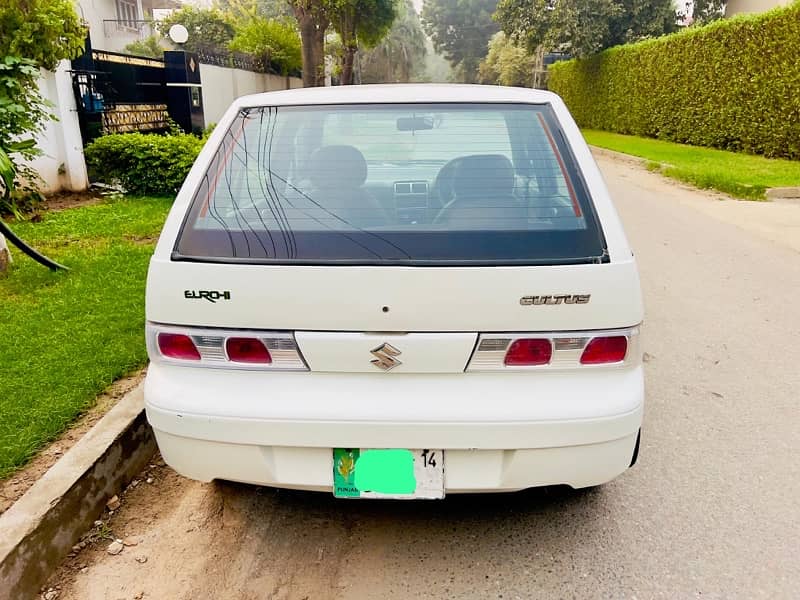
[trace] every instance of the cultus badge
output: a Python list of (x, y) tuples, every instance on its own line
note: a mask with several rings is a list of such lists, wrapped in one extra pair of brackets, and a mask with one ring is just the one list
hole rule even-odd
[(561, 294), (558, 295), (523, 296), (520, 300), (520, 304), (524, 306), (554, 305), (567, 304), (585, 304), (590, 302), (591, 294)]

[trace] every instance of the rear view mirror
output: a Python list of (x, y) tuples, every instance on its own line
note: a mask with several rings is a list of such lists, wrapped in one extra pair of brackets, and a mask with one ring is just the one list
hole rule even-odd
[(434, 118), (430, 116), (416, 116), (412, 117), (402, 117), (397, 119), (397, 127), (398, 131), (407, 131), (430, 130), (434, 128)]

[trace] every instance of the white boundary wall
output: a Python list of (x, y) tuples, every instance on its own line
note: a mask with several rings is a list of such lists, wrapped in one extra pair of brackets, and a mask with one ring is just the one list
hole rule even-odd
[(54, 192), (63, 190), (82, 191), (88, 187), (88, 180), (83, 151), (82, 140), (72, 84), (69, 61), (61, 61), (55, 72), (42, 70), (39, 81), (39, 87), (42, 97), (51, 102), (53, 106), (49, 108), (58, 119), (57, 121), (47, 121), (44, 131), (37, 137), (37, 146), (42, 151), (42, 155), (27, 163), (39, 173), (44, 182), (43, 192)]
[(201, 63), (200, 68), (204, 114), (206, 126), (217, 123), (235, 98), (250, 94), (302, 87), (302, 80), (298, 78), (288, 77), (271, 74), (266, 74), (205, 64)]

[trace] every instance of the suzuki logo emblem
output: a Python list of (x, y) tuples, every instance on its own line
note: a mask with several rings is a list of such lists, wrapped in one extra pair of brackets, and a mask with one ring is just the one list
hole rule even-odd
[(370, 351), (376, 358), (371, 361), (372, 364), (386, 372), (403, 363), (395, 357), (400, 355), (401, 351), (387, 343), (385, 343), (380, 346)]

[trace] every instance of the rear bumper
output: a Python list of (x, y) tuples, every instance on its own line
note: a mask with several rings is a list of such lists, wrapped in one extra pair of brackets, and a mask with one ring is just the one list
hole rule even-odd
[(257, 373), (199, 369), (153, 364), (148, 373), (145, 388), (147, 414), (165, 461), (180, 473), (199, 480), (223, 479), (281, 487), (330, 491), (332, 483), (332, 451), (333, 447), (433, 448), (446, 450), (446, 491), (507, 491), (542, 485), (565, 484), (578, 488), (608, 482), (630, 466), (643, 411), (643, 383), (641, 366), (584, 373), (523, 373), (386, 376), (315, 373)]
[[(515, 491), (531, 487), (564, 484), (577, 488), (603, 484), (623, 473), (630, 465), (636, 440), (636, 432), (628, 436), (607, 442), (577, 446), (531, 449), (505, 450), (445, 450), (445, 485), (447, 493)], [(331, 448), (297, 447), (221, 443), (180, 437), (156, 429), (156, 437), (164, 460), (182, 475), (202, 481), (221, 479), (268, 486), (330, 492), (332, 488), (333, 461)]]

